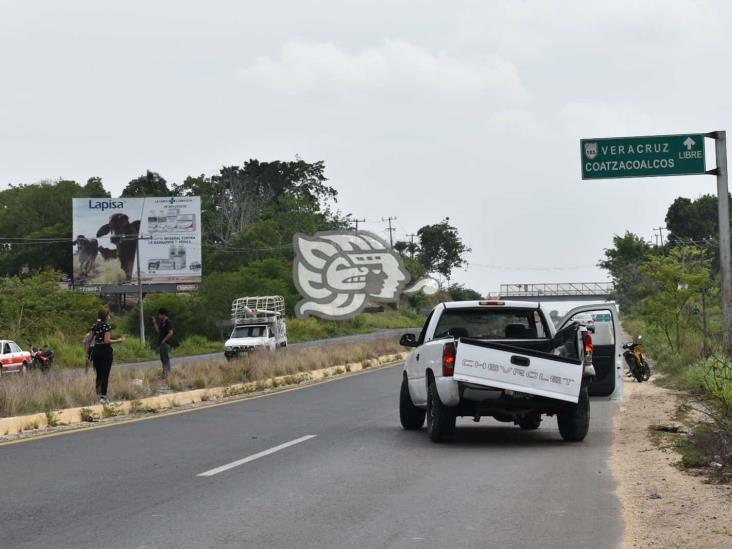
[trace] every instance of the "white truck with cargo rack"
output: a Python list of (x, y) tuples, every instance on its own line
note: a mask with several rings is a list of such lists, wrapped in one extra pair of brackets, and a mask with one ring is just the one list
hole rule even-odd
[(233, 329), (230, 337), (225, 343), (224, 356), (229, 360), (261, 349), (273, 351), (287, 346), (287, 333), (285, 311), (285, 302), (283, 296), (255, 296), (235, 299), (232, 304), (232, 315)]
[[(561, 436), (566, 441), (582, 441), (588, 432), (590, 415), (590, 394), (617, 399), (622, 398), (622, 365), (616, 342), (621, 334), (617, 310), (613, 303), (580, 306), (568, 312), (557, 329), (542, 304), (517, 301), (486, 300), (440, 303), (430, 313), (419, 336), (408, 334), (402, 335), (401, 344), (413, 348), (405, 363), (400, 394), (400, 418), (402, 426), (408, 430), (420, 429), (426, 420), (429, 437), (437, 443), (453, 437), (457, 417), (468, 416), (479, 422), (480, 417), (490, 416), (501, 422), (512, 422), (527, 430), (539, 428), (543, 415), (556, 415)], [(602, 314), (608, 321), (601, 345), (593, 345), (592, 336), (582, 319), (589, 312)]]

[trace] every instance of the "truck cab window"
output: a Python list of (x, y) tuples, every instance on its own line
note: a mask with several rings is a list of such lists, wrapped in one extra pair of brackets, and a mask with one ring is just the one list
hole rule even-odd
[(477, 308), (475, 309), (449, 309), (444, 311), (435, 330), (435, 338), (450, 337), (467, 337), (483, 339), (519, 339), (542, 338), (546, 337), (546, 327), (538, 311), (527, 309), (489, 308)]

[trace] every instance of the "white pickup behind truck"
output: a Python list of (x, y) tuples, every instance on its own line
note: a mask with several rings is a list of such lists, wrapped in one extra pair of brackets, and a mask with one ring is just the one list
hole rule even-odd
[(232, 304), (232, 319), (234, 327), (230, 337), (225, 343), (224, 350), (225, 357), (229, 360), (259, 350), (268, 350), (273, 351), (287, 346), (287, 333), (284, 298), (280, 296), (254, 296), (235, 299)]
[[(475, 421), (484, 416), (491, 416), (499, 421), (512, 422), (524, 429), (538, 429), (543, 415), (556, 415), (561, 436), (566, 441), (582, 441), (589, 430), (590, 395), (622, 399), (622, 362), (617, 343), (620, 333), (617, 308), (611, 303), (582, 306), (571, 310), (556, 328), (542, 304), (514, 301), (486, 300), (441, 303), (432, 310), (418, 338), (413, 334), (402, 335), (401, 344), (413, 348), (405, 363), (400, 396), (400, 420), (405, 430), (420, 429), (426, 420), (429, 437), (437, 443), (453, 436), (458, 416), (473, 417)], [(585, 320), (588, 315), (601, 320), (592, 328), (603, 335), (595, 346)]]

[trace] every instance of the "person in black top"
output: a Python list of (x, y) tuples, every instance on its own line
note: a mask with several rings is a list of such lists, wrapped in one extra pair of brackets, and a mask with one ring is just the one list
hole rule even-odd
[(101, 405), (108, 403), (107, 394), (109, 377), (113, 360), (112, 344), (124, 342), (124, 338), (112, 339), (111, 334), (112, 328), (108, 322), (110, 315), (108, 309), (100, 309), (98, 313), (98, 317), (91, 329), (89, 346), (92, 350), (91, 355), (92, 360), (96, 374), (96, 392), (99, 397)]
[(172, 321), (169, 316), (169, 311), (165, 308), (159, 308), (157, 319), (153, 316), (153, 324), (158, 335), (160, 356), (163, 372), (163, 377), (167, 378), (171, 368), (170, 357), (170, 341), (174, 334)]

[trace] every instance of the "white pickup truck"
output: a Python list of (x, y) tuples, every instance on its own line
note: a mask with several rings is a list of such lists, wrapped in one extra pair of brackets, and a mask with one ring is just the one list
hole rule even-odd
[[(400, 397), (400, 418), (402, 426), (408, 430), (421, 429), (426, 419), (429, 437), (436, 442), (447, 440), (454, 434), (457, 416), (468, 416), (477, 421), (483, 416), (491, 416), (499, 421), (515, 423), (523, 429), (538, 429), (543, 415), (556, 415), (561, 436), (565, 441), (582, 441), (589, 430), (590, 394), (617, 399), (622, 398), (622, 365), (617, 343), (620, 333), (617, 309), (612, 303), (581, 306), (571, 310), (556, 327), (541, 304), (515, 301), (488, 300), (441, 303), (431, 311), (419, 336), (404, 334), (400, 341), (403, 346), (414, 348), (405, 362)], [(598, 344), (593, 345), (592, 337), (583, 320), (589, 312), (603, 319)]]
[(240, 356), (259, 350), (266, 350), (273, 351), (287, 346), (287, 331), (285, 313), (285, 302), (283, 296), (254, 296), (235, 299), (232, 304), (232, 320), (234, 327), (230, 337), (224, 344), (224, 354), (227, 360), (232, 360)]

